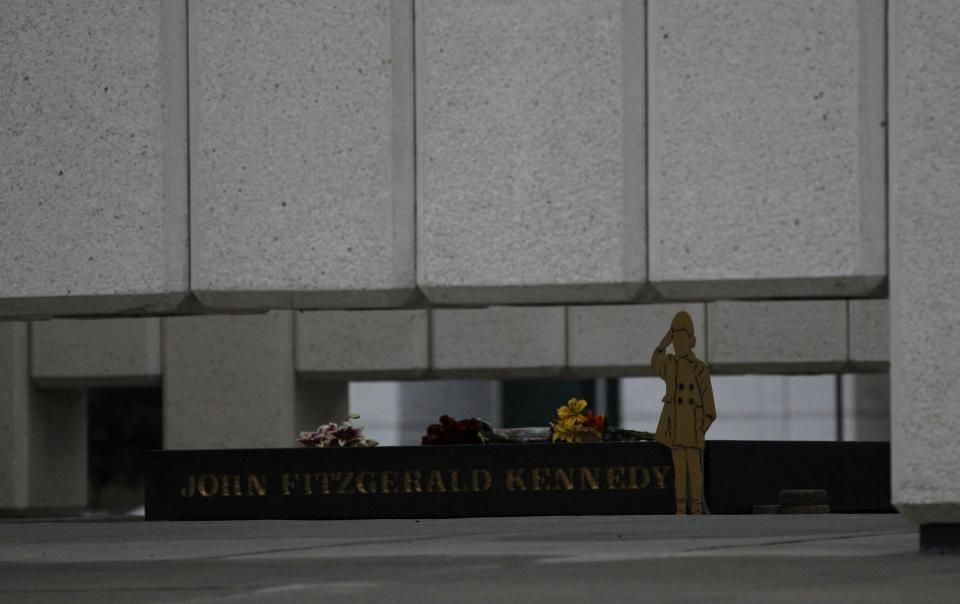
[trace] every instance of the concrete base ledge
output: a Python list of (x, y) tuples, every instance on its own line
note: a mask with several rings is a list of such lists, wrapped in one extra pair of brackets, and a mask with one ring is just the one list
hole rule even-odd
[(55, 317), (106, 316), (136, 316), (172, 314), (188, 296), (188, 292), (172, 292), (168, 293), (144, 294), (71, 295), (21, 298), (0, 298), (0, 317), (12, 320), (43, 320)]
[(771, 298), (775, 299), (800, 298), (879, 297), (886, 295), (886, 275), (875, 275), (871, 276), (854, 276), (760, 279), (692, 280), (691, 281), (650, 279), (652, 286), (663, 298), (670, 299), (707, 300)]
[(127, 376), (119, 375), (100, 377), (68, 377), (36, 378), (32, 380), (34, 385), (41, 388), (58, 389), (99, 388), (115, 388), (160, 386), (162, 382), (162, 377), (158, 374), (153, 376), (143, 375), (131, 375)]
[(752, 374), (797, 375), (841, 372), (847, 365), (841, 362), (827, 362), (805, 361), (796, 363), (788, 362), (710, 362), (710, 370), (712, 375), (737, 375)]
[(398, 308), (415, 306), (422, 301), (422, 295), (414, 288), (398, 288), (396, 289), (368, 290), (283, 290), (261, 291), (231, 290), (194, 290), (195, 297), (205, 306), (227, 310), (262, 311), (292, 309), (302, 310), (325, 309)]
[(638, 282), (565, 284), (561, 285), (546, 284), (540, 285), (437, 287), (421, 285), (420, 289), (432, 303), (442, 305), (484, 305), (507, 304), (563, 304), (629, 302), (640, 299), (644, 290), (644, 283)]
[(960, 525), (960, 504), (957, 499), (951, 502), (927, 503), (916, 503), (900, 501), (894, 501), (894, 506), (900, 513), (913, 522), (920, 525), (943, 524), (949, 524)]

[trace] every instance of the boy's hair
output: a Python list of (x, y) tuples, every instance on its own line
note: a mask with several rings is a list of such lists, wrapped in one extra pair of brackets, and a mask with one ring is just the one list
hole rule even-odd
[(671, 330), (675, 331), (682, 330), (687, 331), (691, 336), (694, 335), (694, 328), (691, 316), (685, 311), (679, 311), (674, 317), (671, 323)]

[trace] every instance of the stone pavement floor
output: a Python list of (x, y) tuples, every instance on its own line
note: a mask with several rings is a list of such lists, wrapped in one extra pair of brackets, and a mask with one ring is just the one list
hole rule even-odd
[(836, 515), (519, 517), (429, 520), (154, 522), (128, 520), (0, 521), (0, 602), (392, 602), (453, 602), (457, 604), (500, 602), (711, 602), (803, 603), (836, 602), (960, 602), (960, 556), (919, 554), (917, 528), (897, 515)]

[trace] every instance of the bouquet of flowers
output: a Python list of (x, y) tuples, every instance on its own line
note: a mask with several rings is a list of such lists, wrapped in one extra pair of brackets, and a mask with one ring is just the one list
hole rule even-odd
[(354, 427), (349, 421), (359, 419), (360, 415), (352, 414), (339, 425), (333, 422), (319, 426), (316, 431), (307, 431), (301, 432), (297, 440), (302, 446), (310, 448), (336, 448), (359, 447), (370, 447), (377, 446), (379, 442), (363, 437), (362, 427)]
[(603, 439), (606, 419), (604, 415), (594, 415), (592, 411), (585, 411), (588, 403), (582, 399), (571, 398), (566, 404), (557, 409), (557, 420), (550, 423), (551, 433), (551, 442), (563, 441), (569, 443), (592, 442), (598, 442)]
[(421, 445), (454, 444), (483, 444), (490, 441), (493, 431), (489, 424), (476, 418), (458, 420), (446, 415), (439, 417), (439, 423), (428, 425), (426, 434), (422, 438)]

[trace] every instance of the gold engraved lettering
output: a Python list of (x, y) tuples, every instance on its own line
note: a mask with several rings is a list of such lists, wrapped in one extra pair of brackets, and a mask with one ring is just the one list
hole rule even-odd
[(219, 489), (219, 483), (217, 477), (211, 474), (207, 474), (200, 477), (197, 485), (197, 489), (201, 496), (206, 497), (211, 497), (216, 495)]
[(561, 484), (564, 490), (574, 490), (574, 484), (572, 478), (571, 478), (574, 473), (573, 468), (562, 468), (558, 467), (553, 469), (554, 481), (553, 489), (561, 490)]
[(296, 488), (297, 484), (299, 481), (299, 474), (293, 473), (284, 473), (282, 476), (282, 491), (284, 496), (289, 496), (291, 493), (291, 489)]
[(587, 490), (588, 485), (590, 490), (599, 490), (599, 468), (578, 467), (579, 487), (580, 490)]
[(356, 478), (356, 488), (359, 493), (364, 494), (374, 494), (377, 492), (376, 483), (373, 473), (366, 471), (357, 473)]
[(230, 496), (230, 485), (229, 480), (227, 475), (220, 475), (220, 486), (221, 484), (220, 494), (223, 496)]
[[(650, 480), (650, 473), (647, 467), (641, 466), (631, 466), (627, 468), (628, 476), (627, 490), (634, 490), (646, 488), (649, 484)], [(637, 480), (637, 472), (640, 471), (641, 478), (639, 484)]]
[(196, 478), (194, 475), (190, 475), (187, 481), (187, 485), (181, 486), (180, 491), (181, 496), (186, 498), (193, 497), (196, 492)]
[(426, 489), (427, 492), (445, 492), (446, 490), (441, 473), (437, 470), (431, 470), (430, 477)]
[(241, 479), (240, 475), (232, 475), (233, 495), (236, 496), (242, 496), (243, 494), (241, 488)]
[(335, 473), (335, 478), (339, 478), (340, 480), (337, 491), (337, 495), (351, 494), (355, 493), (353, 481), (354, 473), (347, 471)]
[(380, 487), (381, 493), (388, 494), (396, 492), (399, 480), (399, 473), (395, 471), (385, 471), (381, 474)]
[(449, 471), (450, 492), (459, 492), (460, 490), (459, 486), (460, 474), (460, 470), (455, 469)]
[(665, 482), (666, 474), (672, 468), (669, 466), (652, 466), (651, 470), (652, 470), (655, 482), (656, 488), (658, 489), (662, 489), (666, 488)]
[[(486, 469), (474, 469), (471, 473), (471, 481), (472, 491), (477, 492), (488, 490), (492, 485), (492, 477), (490, 471)], [(480, 480), (481, 476), (483, 480), (482, 487)]]
[(313, 494), (312, 487), (312, 482), (318, 474), (312, 474), (308, 472), (304, 472), (303, 477), (304, 495), (308, 495), (308, 496)]
[(531, 486), (533, 491), (538, 491), (542, 488), (545, 490), (551, 490), (551, 485), (549, 481), (551, 473), (550, 468), (542, 468), (536, 467), (531, 470)]
[(607, 469), (606, 473), (607, 489), (612, 490), (623, 489), (623, 476), (625, 472), (625, 468), (622, 466), (615, 466)]
[(524, 481), (523, 473), (525, 472), (525, 469), (514, 469), (508, 468), (506, 472), (506, 486), (507, 490), (527, 490)]
[(322, 472), (324, 473), (320, 473), (322, 492), (323, 495), (331, 495), (330, 486), (330, 479), (336, 474), (338, 477), (338, 473)]
[(407, 470), (403, 474), (403, 489), (405, 493), (411, 493), (415, 492), (418, 493), (422, 492), (421, 481), (421, 473), (416, 470), (413, 471)]
[(266, 475), (261, 475), (259, 476), (253, 473), (249, 473), (247, 477), (247, 495), (253, 497), (254, 493), (258, 496), (264, 496), (267, 494), (266, 487), (267, 479)]

